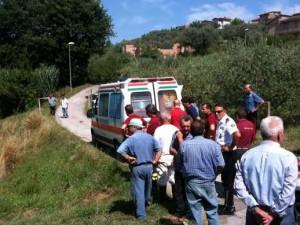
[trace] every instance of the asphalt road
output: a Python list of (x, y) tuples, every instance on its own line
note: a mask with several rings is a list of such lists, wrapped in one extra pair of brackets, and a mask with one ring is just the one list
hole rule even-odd
[(94, 86), (89, 88), (88, 88), (81, 91), (77, 93), (68, 99), (69, 103), (68, 114), (69, 114), (69, 118), (62, 118), (62, 111), (61, 106), (59, 106), (56, 112), (56, 120), (59, 124), (67, 129), (77, 136), (81, 138), (83, 141), (87, 142), (91, 142), (91, 119), (87, 118), (85, 110), (85, 105), (88, 100), (87, 95), (88, 97), (91, 93), (95, 93), (97, 90), (98, 86)]

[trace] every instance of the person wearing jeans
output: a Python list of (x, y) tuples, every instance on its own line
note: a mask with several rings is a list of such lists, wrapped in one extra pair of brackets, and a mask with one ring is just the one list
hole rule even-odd
[(194, 121), (191, 128), (191, 135), (194, 137), (190, 140), (187, 140), (183, 142), (180, 148), (180, 155), (182, 166), (183, 175), (186, 182), (186, 187), (185, 187), (188, 203), (193, 214), (194, 224), (198, 225), (202, 225), (202, 207), (205, 211), (208, 219), (208, 225), (219, 225), (218, 206), (215, 186), (214, 182), (217, 175), (223, 168), (225, 163), (222, 155), (220, 146), (212, 140), (202, 137), (204, 130), (204, 124), (200, 121)]
[(146, 219), (146, 208), (150, 203), (151, 192), (152, 184), (152, 175), (153, 165), (157, 165), (159, 159), (161, 154), (161, 149), (159, 144), (151, 135), (146, 133), (142, 131), (143, 127), (143, 124), (141, 120), (137, 118), (133, 118), (129, 123), (129, 131), (132, 135), (123, 142), (117, 150), (117, 151), (122, 157), (129, 165), (131, 173), (131, 191), (135, 207), (135, 215), (137, 219), (144, 220)]
[[(216, 225), (220, 223), (219, 222), (217, 207), (218, 207), (217, 196), (214, 181), (212, 182), (208, 181), (203, 183), (203, 181), (204, 180), (195, 178), (187, 181), (186, 188), (186, 194), (189, 205), (196, 221), (196, 224), (202, 224), (202, 208), (204, 208), (205, 209), (208, 222), (208, 224), (212, 225)], [(198, 200), (201, 199), (201, 201)]]
[(64, 96), (66, 95), (62, 95), (61, 104), (62, 108), (63, 118), (68, 118), (68, 110), (69, 104), (68, 99)]

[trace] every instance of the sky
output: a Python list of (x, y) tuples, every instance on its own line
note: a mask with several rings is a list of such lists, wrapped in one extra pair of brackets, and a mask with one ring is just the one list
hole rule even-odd
[(260, 14), (270, 11), (280, 11), (284, 14), (288, 14), (289, 15), (300, 12), (300, 0), (250, 0), (246, 1), (236, 0), (227, 1), (213, 0), (101, 0), (102, 4), (112, 19), (115, 36), (111, 38), (112, 43), (117, 43), (123, 40), (130, 40), (139, 37), (144, 34), (154, 30), (166, 29), (191, 23), (193, 21), (211, 20), (212, 18), (219, 17), (240, 18), (247, 22), (248, 22), (255, 18)]

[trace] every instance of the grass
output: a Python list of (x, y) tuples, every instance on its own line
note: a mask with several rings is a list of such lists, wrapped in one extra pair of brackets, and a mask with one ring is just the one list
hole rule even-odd
[[(127, 166), (117, 161), (109, 155), (87, 143), (82, 142), (78, 138), (59, 126), (49, 114), (47, 106), (42, 108), (42, 114), (35, 110), (27, 113), (15, 115), (0, 121), (0, 175), (1, 179), (0, 186), (0, 225), (23, 225), (28, 224), (32, 225), (47, 224), (53, 225), (64, 224), (68, 225), (75, 224), (83, 225), (88, 224), (134, 225), (145, 224), (134, 219), (133, 213), (134, 209), (131, 201), (130, 192), (129, 170)], [(148, 208), (148, 218), (146, 224), (161, 225), (173, 225), (170, 221), (164, 218), (175, 208), (170, 201), (163, 205), (155, 203)], [(286, 131), (286, 138), (285, 147), (297, 153), (299, 152), (300, 137), (300, 127), (289, 127)]]
[[(2, 177), (0, 184), (0, 224), (12, 225), (31, 224), (120, 224), (142, 224), (134, 219), (133, 214), (134, 210), (131, 202), (130, 193), (129, 171), (126, 165), (121, 163), (89, 144), (81, 141), (75, 136), (58, 126), (52, 117), (41, 114), (37, 111), (16, 115), (0, 121), (0, 137), (1, 143), (0, 148), (1, 154), (0, 159), (4, 155), (10, 155), (13, 160), (4, 160), (0, 166)], [(147, 224), (172, 224), (162, 218), (168, 214), (168, 208), (155, 204), (148, 209), (149, 217)], [(43, 112), (48, 115), (48, 109), (44, 107)]]

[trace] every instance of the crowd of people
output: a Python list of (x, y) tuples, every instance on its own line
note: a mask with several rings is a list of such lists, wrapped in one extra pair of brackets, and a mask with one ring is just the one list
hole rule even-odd
[[(190, 97), (183, 97), (182, 101), (174, 100), (172, 111), (159, 113), (155, 106), (151, 104), (145, 108), (147, 116), (151, 119), (148, 123), (140, 116), (134, 113), (133, 107), (129, 105), (124, 107), (128, 117), (123, 125), (125, 139), (117, 151), (130, 166), (131, 174), (131, 185), (136, 218), (144, 220), (146, 216), (146, 209), (151, 201), (151, 190), (155, 188), (159, 194), (158, 200), (162, 202), (166, 201), (166, 188), (168, 184), (172, 185), (175, 214), (169, 218), (173, 220), (182, 221), (188, 218), (192, 220), (194, 224), (202, 224), (202, 207), (205, 211), (209, 225), (220, 224), (218, 215), (231, 215), (235, 214), (234, 195), (241, 199), (247, 207), (246, 225), (262, 224), (266, 225), (273, 224), (287, 225), (296, 224), (294, 210), (296, 181), (298, 174), (298, 166), (296, 157), (290, 152), (280, 146), (284, 137), (284, 131), (282, 119), (275, 116), (269, 116), (261, 120), (260, 130), (263, 141), (257, 147), (251, 148), (256, 135), (257, 110), (265, 101), (256, 94), (250, 84), (245, 84), (244, 89), (244, 101), (245, 105), (237, 110), (234, 119), (229, 116), (225, 105), (218, 103), (213, 107), (208, 103), (202, 103), (198, 109), (195, 99)], [(218, 205), (215, 183), (216, 178), (220, 172), (223, 187), (224, 205)], [(182, 102), (184, 110), (180, 107)], [(154, 181), (155, 187), (151, 187)]]

